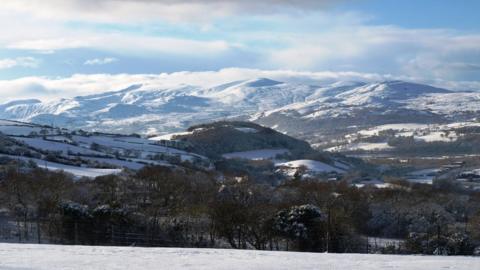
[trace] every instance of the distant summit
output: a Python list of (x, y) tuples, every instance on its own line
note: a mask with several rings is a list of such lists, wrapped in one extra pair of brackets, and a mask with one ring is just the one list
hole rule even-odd
[(257, 79), (251, 80), (244, 83), (245, 86), (250, 87), (261, 87), (272, 86), (282, 84), (282, 82), (277, 81), (266, 78), (259, 78)]

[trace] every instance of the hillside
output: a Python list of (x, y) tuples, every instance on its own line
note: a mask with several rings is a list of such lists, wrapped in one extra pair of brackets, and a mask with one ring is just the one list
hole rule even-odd
[(214, 122), (216, 123), (198, 125), (190, 127), (187, 134), (181, 134), (173, 136), (173, 139), (181, 140), (192, 146), (195, 152), (201, 153), (207, 156), (214, 158), (228, 153), (267, 149), (282, 149), (294, 156), (298, 156), (310, 154), (314, 151), (307, 142), (296, 139), (278, 132), (272, 129), (248, 122)]
[[(302, 102), (293, 103), (281, 108), (264, 112), (253, 117), (255, 121), (268, 126), (274, 125), (276, 129), (305, 138), (313, 142), (315, 141), (314, 135), (325, 136), (335, 136), (354, 129), (372, 127), (378, 125), (398, 123), (443, 123), (460, 119), (476, 117), (476, 110), (470, 110), (467, 115), (463, 114), (468, 111), (454, 102), (444, 109), (456, 107), (457, 111), (434, 111), (419, 102), (426, 97), (436, 97), (429, 103), (429, 107), (453, 94), (447, 90), (424, 85), (399, 81), (388, 81), (361, 85), (354, 85), (348, 89), (343, 88), (341, 92), (324, 90), (324, 94)], [(478, 104), (479, 100), (470, 99), (470, 105)], [(454, 93), (458, 96), (468, 96), (472, 93)]]
[[(219, 122), (194, 126), (184, 132), (148, 138), (133, 134), (125, 135), (64, 129), (41, 125), (5, 120), (0, 120), (0, 156), (4, 165), (14, 159), (27, 167), (36, 166), (54, 171), (62, 170), (77, 177), (94, 177), (111, 174), (120, 174), (123, 170), (136, 171), (148, 165), (177, 166), (212, 171), (227, 167), (239, 160), (247, 161), (251, 160), (264, 161), (273, 164), (264, 174), (275, 175), (275, 167), (287, 167), (293, 169), (300, 167), (299, 163), (285, 163), (289, 161), (310, 159), (324, 165), (313, 166), (311, 171), (317, 173), (335, 172), (343, 173), (353, 168), (354, 159), (347, 159), (340, 155), (319, 152), (311, 148), (307, 142), (299, 140), (259, 125), (247, 122)], [(234, 168), (232, 173), (238, 175), (253, 175), (254, 168)], [(324, 168), (319, 170), (314, 168)]]
[(103, 175), (120, 173), (123, 169), (132, 170), (137, 170), (147, 165), (162, 165), (166, 166), (179, 165), (186, 161), (196, 164), (200, 168), (210, 168), (210, 162), (207, 158), (197, 154), (157, 144), (153, 141), (141, 137), (137, 135), (123, 135), (85, 132), (80, 130), (76, 131), (7, 120), (0, 120), (0, 156), (6, 160), (2, 161), (7, 163), (9, 159), (27, 163), (32, 161), (36, 166), (52, 170), (62, 170), (72, 174), (77, 177), (95, 177)]
[(205, 156), (214, 161), (218, 170), (225, 174), (240, 176), (248, 175), (261, 182), (266, 182), (277, 185), (284, 177), (291, 178), (295, 173), (300, 172), (305, 175), (322, 175), (329, 174), (342, 175), (352, 170), (360, 169), (361, 161), (351, 158), (347, 158), (342, 155), (314, 150), (307, 142), (297, 139), (251, 122), (229, 121), (223, 121), (207, 124), (203, 124), (190, 127), (188, 131), (150, 138), (154, 140), (163, 140), (168, 139), (179, 142), (186, 146), (188, 150)]

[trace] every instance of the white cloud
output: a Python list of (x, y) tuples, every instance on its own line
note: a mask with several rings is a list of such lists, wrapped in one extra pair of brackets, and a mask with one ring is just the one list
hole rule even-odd
[(46, 1), (28, 0), (3, 0), (1, 8), (15, 11), (28, 13), (40, 18), (69, 21), (82, 21), (116, 23), (124, 23), (128, 24), (162, 20), (177, 22), (207, 22), (220, 17), (226, 17), (241, 14), (261, 14), (288, 13), (298, 11), (303, 12), (322, 9), (336, 3), (341, 0), (264, 0), (260, 1), (246, 0), (186, 0), (182, 1), (174, 0), (50, 0)]
[(252, 79), (260, 77), (265, 77), (280, 81), (312, 84), (319, 85), (340, 81), (360, 81), (369, 82), (398, 79), (430, 84), (441, 87), (445, 87), (455, 90), (480, 90), (480, 82), (461, 82), (441, 80), (424, 81), (412, 77), (396, 76), (385, 74), (350, 72), (303, 72), (288, 70), (266, 70), (235, 68), (229, 68), (216, 71), (194, 72), (181, 72), (154, 74), (93, 74), (89, 75), (79, 74), (64, 78), (27, 77), (11, 80), (0, 80), (0, 101), (5, 102), (11, 100), (29, 98), (36, 98), (44, 100), (73, 97), (79, 95), (96, 94), (102, 92), (123, 89), (135, 84), (142, 84), (145, 89), (158, 89), (188, 85), (194, 85), (206, 87), (211, 87), (234, 81)]
[(6, 44), (6, 48), (13, 49), (30, 50), (39, 52), (52, 51), (67, 49), (92, 48), (123, 54), (136, 55), (146, 55), (154, 53), (162, 53), (188, 55), (211, 55), (223, 53), (238, 46), (221, 40), (209, 41), (201, 41), (178, 38), (146, 36), (141, 36), (133, 34), (111, 33), (109, 34), (85, 31), (86, 32), (78, 32), (71, 36), (59, 38), (55, 37), (51, 38), (47, 38), (30, 39), (26, 37), (22, 39), (18, 39)]
[[(71, 10), (71, 14), (64, 13), (62, 9), (63, 1), (58, 1), (60, 6), (56, 7), (51, 3), (58, 2), (54, 0), (50, 1), (15, 1), (5, 0), (0, 6), (0, 24), (9, 26), (3, 28), (0, 37), (0, 47), (12, 50), (25, 50), (40, 53), (50, 53), (60, 50), (71, 49), (92, 49), (136, 56), (150, 56), (154, 54), (166, 54), (190, 56), (195, 55), (213, 56), (237, 49), (241, 45), (228, 42), (220, 38), (212, 39), (193, 39), (187, 36), (183, 37), (164, 35), (154, 35), (142, 32), (114, 30), (103, 30), (99, 27), (77, 27), (69, 25), (62, 20), (57, 19), (65, 14), (66, 19), (70, 18), (74, 21), (80, 10)], [(42, 9), (50, 10), (51, 14), (47, 16), (36, 16), (42, 13)], [(28, 10), (16, 9), (10, 10), (17, 5), (21, 6), (25, 5)], [(92, 23), (86, 18), (84, 23)], [(38, 6), (38, 10), (34, 7)]]
[(278, 42), (286, 45), (281, 48), (270, 51), (269, 58), (271, 66), (308, 70), (340, 70), (345, 69), (366, 72), (377, 72), (381, 71), (432, 80), (440, 78), (451, 80), (476, 80), (480, 74), (480, 69), (476, 68), (480, 62), (480, 34), (465, 34), (452, 30), (430, 29), (406, 29), (390, 26), (357, 26), (334, 28), (329, 31), (309, 36), (302, 34), (288, 34), (278, 37)]
[(104, 65), (116, 62), (119, 60), (116, 58), (111, 57), (107, 57), (105, 58), (99, 58), (89, 59), (84, 62), (84, 65)]
[(10, 58), (0, 59), (0, 69), (7, 69), (17, 67), (21, 67), (34, 68), (38, 67), (40, 61), (35, 58), (31, 57), (19, 57), (17, 58)]

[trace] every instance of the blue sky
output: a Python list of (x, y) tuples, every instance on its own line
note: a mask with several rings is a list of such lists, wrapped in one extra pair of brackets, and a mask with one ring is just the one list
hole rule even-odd
[(478, 12), (480, 9), (480, 1), (472, 0), (419, 0), (415, 1), (409, 0), (402, 1), (394, 0), (372, 0), (368, 1), (350, 1), (341, 5), (341, 10), (358, 10), (366, 14), (372, 14), (371, 24), (389, 24), (409, 28), (446, 28), (470, 31), (478, 31), (480, 26), (480, 21), (478, 17)]
[(267, 0), (261, 1), (219, 0), (52, 0), (46, 1), (24, 0), (4, 0), (0, 9), (0, 20), (3, 27), (0, 33), (0, 84), (32, 77), (54, 79), (71, 77), (77, 74), (155, 74), (185, 71), (193, 72), (214, 71), (231, 68), (263, 70), (283, 70), (297, 72), (352, 72), (383, 75), (439, 84), (443, 82), (448, 86), (473, 88), (478, 86), (480, 78), (480, 20), (477, 13), (480, 9), (480, 1), (472, 0), (336, 0)]

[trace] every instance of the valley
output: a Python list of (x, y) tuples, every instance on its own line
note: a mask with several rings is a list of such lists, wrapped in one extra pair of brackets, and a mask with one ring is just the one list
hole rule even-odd
[[(256, 160), (272, 160), (272, 164), (288, 164), (296, 159), (289, 150), (275, 144), (239, 149), (233, 147), (227, 148), (216, 139), (224, 138), (226, 134), (206, 132), (189, 128), (196, 125), (218, 121), (250, 121), (310, 143), (313, 148), (324, 153), (338, 154), (362, 160), (380, 168), (368, 170), (363, 178), (383, 182), (385, 174), (407, 180), (418, 171), (429, 170), (438, 172), (455, 162), (463, 164), (461, 169), (454, 170), (458, 175), (479, 168), (480, 164), (475, 157), (480, 154), (480, 123), (478, 117), (480, 110), (480, 96), (474, 92), (453, 91), (421, 84), (399, 81), (388, 81), (372, 83), (342, 81), (321, 85), (314, 85), (276, 81), (268, 78), (241, 80), (208, 88), (191, 85), (170, 86), (137, 84), (122, 90), (72, 98), (43, 102), (36, 100), (17, 100), (0, 105), (0, 118), (35, 123), (38, 127), (3, 126), (1, 132), (30, 147), (52, 152), (60, 151), (65, 163), (76, 163), (89, 167), (119, 170), (123, 168), (138, 169), (145, 165), (180, 163), (188, 160), (201, 163), (203, 168), (214, 168), (212, 158)], [(199, 143), (208, 146), (190, 153), (184, 149), (192, 146), (189, 137), (209, 138)], [(237, 133), (242, 131), (254, 137), (257, 130), (247, 127), (237, 126)], [(55, 131), (47, 136), (39, 134), (42, 124)], [(75, 133), (82, 132), (89, 135), (84, 137), (67, 132), (68, 138), (61, 134), (61, 130), (66, 128)], [(290, 160), (275, 159), (283, 154), (290, 155)], [(451, 171), (446, 175), (433, 175), (437, 177), (454, 177)], [(424, 182), (431, 183), (434, 179), (429, 176)], [(101, 146), (96, 152), (92, 150), (92, 146)], [(331, 168), (333, 173), (345, 168)], [(238, 140), (233, 137), (227, 140)]]

